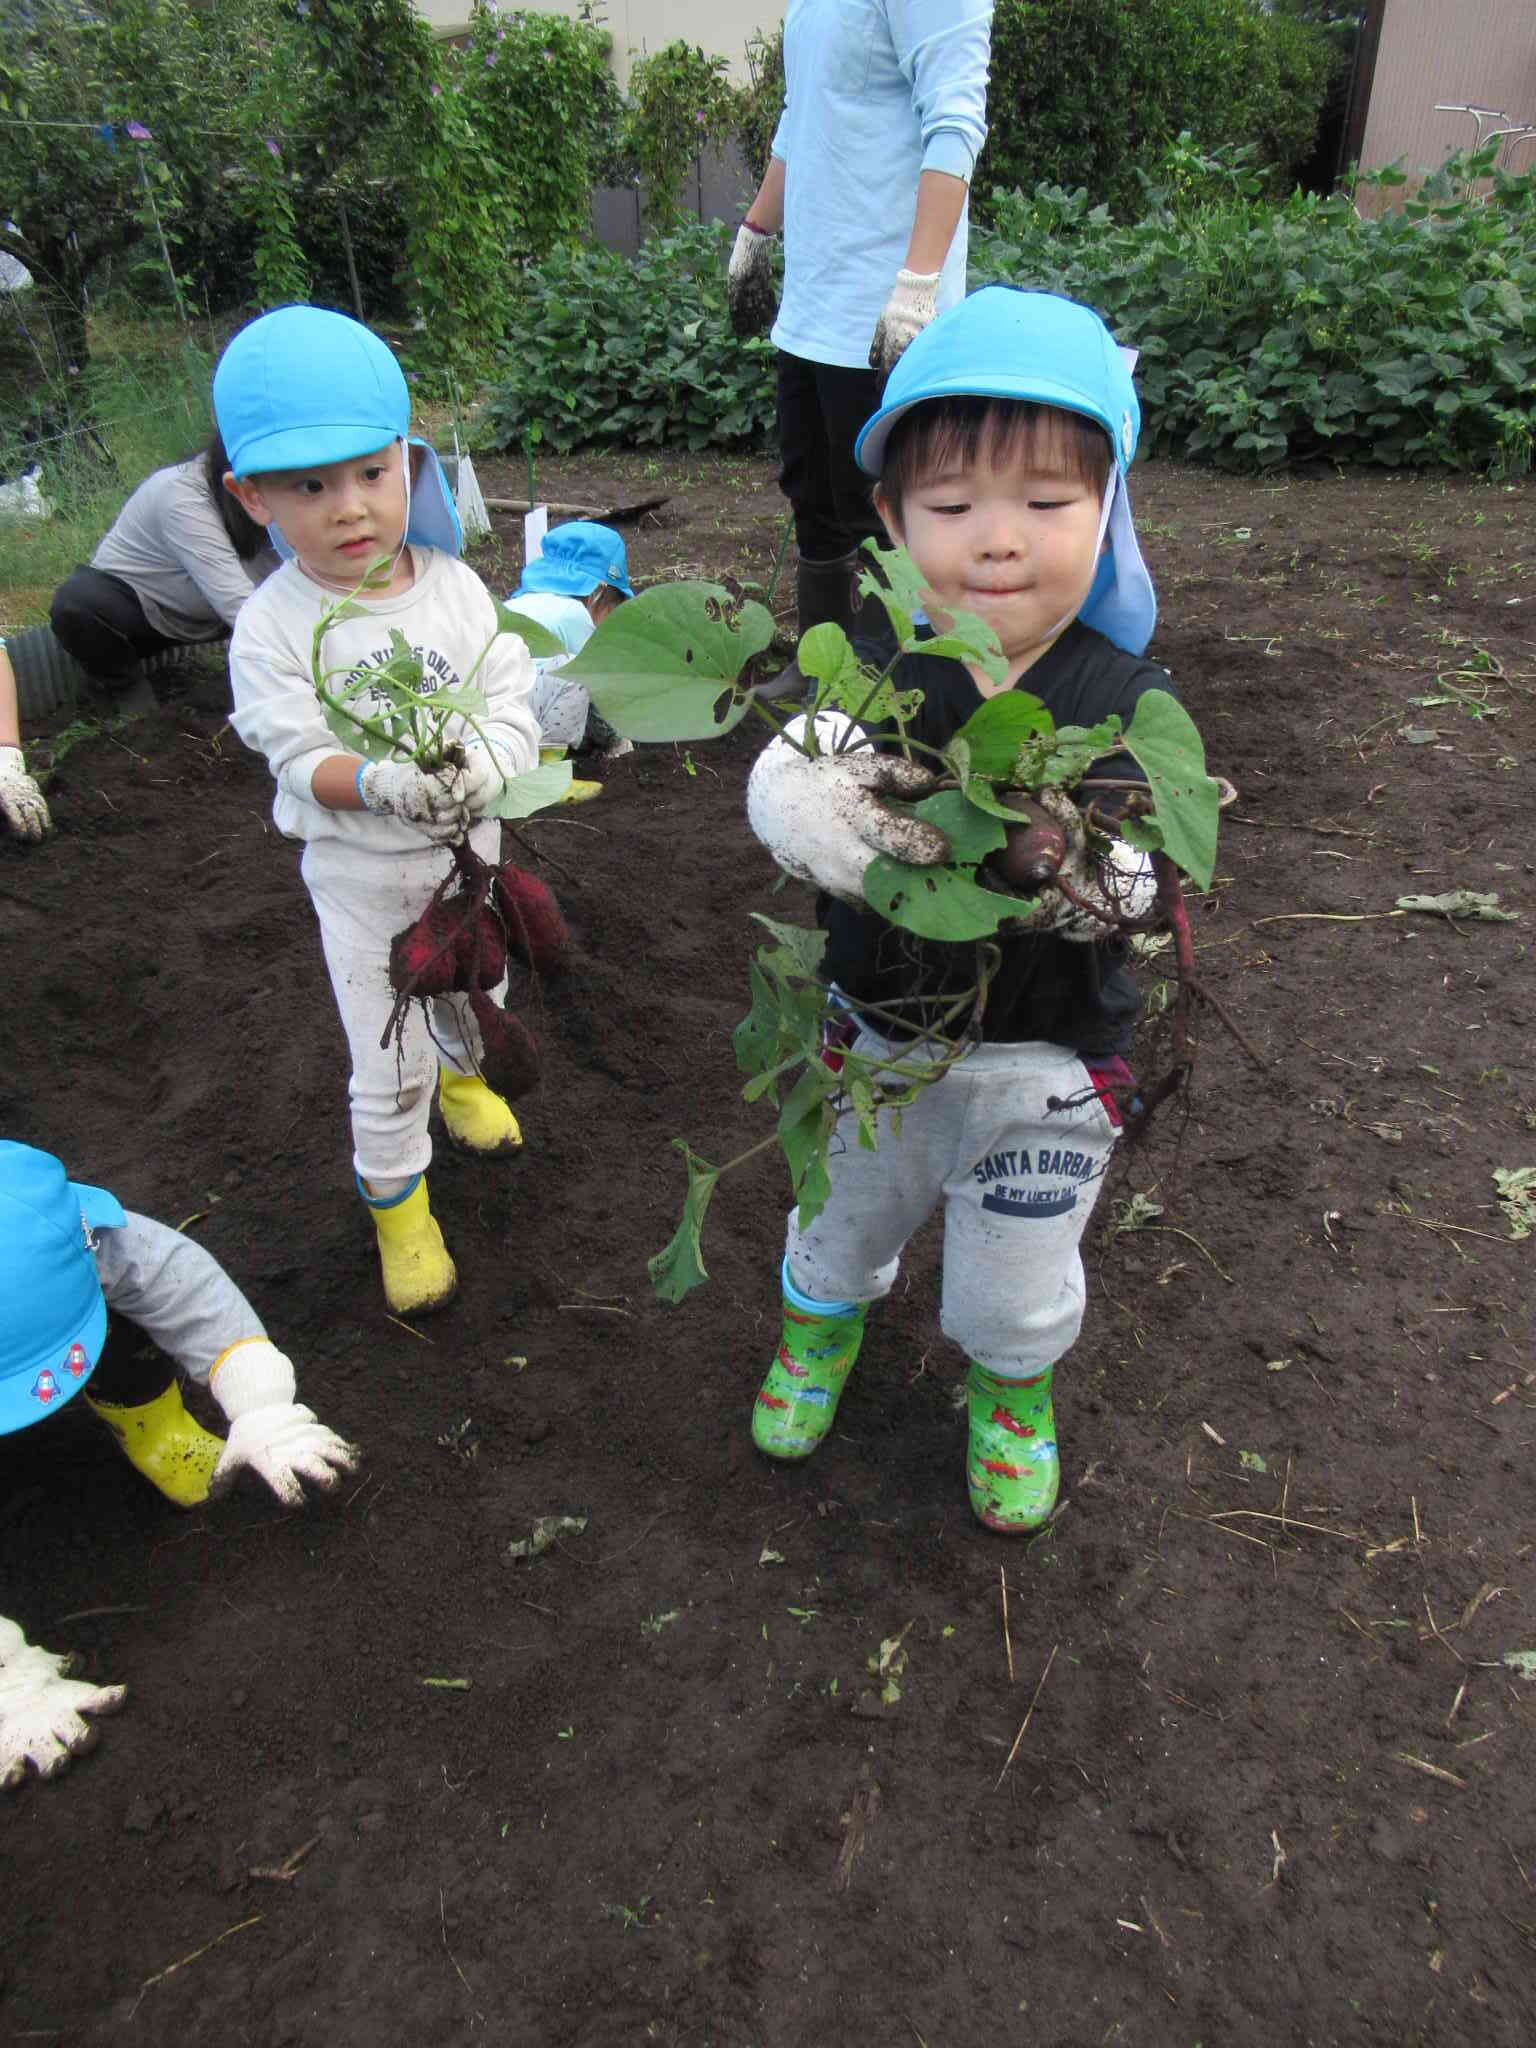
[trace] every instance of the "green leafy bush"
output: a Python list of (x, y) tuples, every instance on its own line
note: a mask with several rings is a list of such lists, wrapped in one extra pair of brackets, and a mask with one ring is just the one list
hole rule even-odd
[(1276, 189), (1311, 147), (1329, 80), (1331, 57), (1327, 38), (1311, 24), (1265, 9), (1255, 0), (1097, 0), (1087, 13), (1075, 0), (996, 0), (988, 97), (989, 137), (976, 171), (977, 192), (1048, 182), (1087, 189), (1090, 199), (1131, 215), (1139, 203), (1135, 168), (1151, 161), (1184, 128), (1207, 144), (1254, 143)]
[(1032, 195), (994, 193), (994, 229), (971, 240), (971, 285), (1000, 280), (1065, 293), (1095, 306), (1122, 341), (1138, 347), (1145, 451), (1194, 455), (1231, 467), (1254, 468), (1318, 458), (1399, 466), (1443, 465), (1510, 475), (1529, 468), (1536, 411), (1536, 173), (1498, 176), (1475, 197), (1487, 159), (1453, 159), (1403, 210), (1362, 221), (1347, 198), (1296, 194), (1276, 208), (1242, 196), (1199, 203), (1179, 218), (1165, 189), (1148, 187), (1149, 211), (1134, 225), (1118, 226), (1082, 192), (1041, 185)]
[(754, 179), (760, 179), (767, 166), (771, 143), (782, 113), (784, 94), (783, 27), (770, 33), (756, 32), (748, 41), (745, 52), (750, 84), (739, 90), (736, 109), (736, 142), (747, 170)]
[(540, 12), (495, 13), (476, 0), (465, 44), (442, 47), (440, 81), (445, 91), (456, 95), (477, 138), (501, 162), (500, 237), (502, 252), (518, 259), (539, 258), (559, 242), (587, 232), (594, 167), (609, 143), (610, 128), (620, 112), (619, 96), (607, 66), (611, 37), (600, 27)]
[(727, 234), (717, 226), (696, 226), (646, 242), (632, 262), (596, 246), (563, 248), (524, 274), (516, 292), (506, 343), (480, 430), (491, 447), (520, 446), (531, 429), (561, 452), (594, 440), (628, 445), (727, 446), (763, 440), (774, 419), (774, 352), (766, 337), (740, 341), (730, 332), (725, 293)]
[(647, 219), (655, 227), (671, 226), (680, 219), (678, 198), (691, 165), (704, 144), (726, 140), (735, 130), (738, 95), (726, 76), (727, 60), (678, 39), (633, 64), (630, 81), (630, 103), (622, 125), (623, 146), (644, 188)]
[[(1145, 184), (1143, 218), (1120, 226), (1082, 190), (993, 193), (994, 227), (972, 235), (970, 280), (1060, 291), (1097, 307), (1121, 339), (1138, 347), (1145, 451), (1192, 456), (1246, 470), (1316, 459), (1517, 474), (1530, 467), (1536, 415), (1536, 172), (1492, 177), (1487, 156), (1454, 159), (1401, 210), (1363, 221), (1347, 199), (1296, 194), (1278, 207), (1259, 199), (1247, 149), (1203, 151), (1181, 135)], [(532, 427), (561, 450), (592, 441), (699, 448), (767, 438), (773, 425), (773, 351), (765, 340), (737, 341), (725, 317), (723, 232), (700, 227), (645, 244), (633, 264), (600, 249), (565, 250), (525, 273), (488, 416), (495, 445), (518, 445)]]

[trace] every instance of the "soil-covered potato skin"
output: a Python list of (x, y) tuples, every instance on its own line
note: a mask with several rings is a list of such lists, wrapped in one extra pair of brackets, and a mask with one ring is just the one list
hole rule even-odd
[(1067, 855), (1065, 829), (1028, 792), (1004, 791), (1000, 801), (1021, 817), (1021, 824), (1005, 827), (1005, 844), (987, 857), (984, 864), (1008, 889), (1021, 894), (1035, 894), (1040, 884), (1055, 877)]
[[(708, 1221), (709, 1286), (668, 1312), (651, 1299), (643, 1259), (671, 1234), (684, 1185), (676, 1134), (719, 1161), (765, 1134), (769, 1111), (743, 1104), (729, 1046), (763, 912), (808, 920), (741, 822), (754, 734), (602, 764), (603, 800), (508, 832), (507, 852), (553, 884), (573, 931), (571, 970), (557, 986), (513, 975), (546, 1061), (518, 1162), (477, 1167), (440, 1145), (431, 1194), (462, 1276), (457, 1304), (416, 1335), (385, 1315), (366, 1217), (350, 1190), (342, 1044), (293, 847), (274, 836), (265, 766), (189, 702), (75, 750), (49, 793), (58, 835), (40, 850), (0, 844), (0, 1126), (209, 1245), (259, 1304), (321, 1418), (365, 1444), (367, 1471), (332, 1500), (289, 1515), (258, 1490), (179, 1516), (138, 1481), (81, 1404), (0, 1446), (4, 1613), (132, 1693), (95, 1753), (2, 1811), (7, 2038), (297, 2048), (489, 2041), (525, 2048), (758, 2048), (921, 2039), (937, 2048), (1528, 2043), (1536, 2030), (1532, 1688), (1500, 1660), (1536, 1643), (1529, 1244), (1507, 1240), (1491, 1169), (1536, 1162), (1529, 769), (1536, 656), (1533, 489), (1384, 477), (1248, 482), (1155, 465), (1137, 471), (1137, 518), (1162, 602), (1157, 641), (1221, 773), (1236, 783), (1211, 890), (1191, 903), (1199, 971), (1266, 1061), (1258, 1073), (1207, 1014), (1193, 1093), (1110, 1178), (1090, 1238), (1085, 1332), (1057, 1379), (1066, 1507), (1028, 1544), (981, 1532), (965, 1505), (959, 1359), (936, 1326), (937, 1227), (915, 1240), (823, 1449), (804, 1468), (771, 1467), (749, 1448), (750, 1400), (776, 1337), (783, 1172), (768, 1156), (721, 1184)], [(645, 473), (642, 462), (541, 464), (540, 489), (598, 506), (672, 485), (672, 504), (627, 534), (635, 574), (769, 577), (780, 509), (766, 458)], [(1518, 925), (1391, 916), (1398, 895), (1494, 888)], [(538, 1515), (589, 1511), (588, 1528), (530, 1566), (502, 1560)], [(908, 1623), (900, 1702), (872, 1707), (867, 1660)], [(1106, 1232), (1134, 1190), (1163, 1203), (1160, 1231)], [(479, 465), (486, 489), (521, 492), (521, 466)], [(256, 1876), (318, 1837), (290, 1880)], [(1024, 1742), (997, 1781), (1054, 1648)], [(511, 521), (497, 590), (517, 580)]]

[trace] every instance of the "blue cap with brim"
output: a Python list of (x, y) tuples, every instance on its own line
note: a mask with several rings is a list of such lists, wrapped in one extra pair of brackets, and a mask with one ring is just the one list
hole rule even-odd
[(588, 521), (571, 521), (549, 530), (544, 537), (541, 554), (526, 565), (516, 595), (525, 592), (548, 592), (585, 598), (604, 583), (620, 590), (627, 597), (635, 596), (628, 578), (626, 549), (621, 536), (604, 524)]
[(89, 1236), (90, 1229), (122, 1227), (127, 1219), (117, 1199), (105, 1190), (69, 1181), (61, 1163), (50, 1154), (12, 1141), (0, 1141), (0, 1241), (6, 1249), (0, 1269), (0, 1435), (22, 1429), (63, 1407), (89, 1380), (104, 1342), (108, 1315)]
[[(455, 504), (434, 449), (410, 436), (410, 395), (403, 372), (388, 345), (360, 323), (332, 310), (293, 304), (262, 316), (240, 331), (226, 347), (212, 378), (213, 408), (232, 474), (241, 480), (273, 471), (304, 470), (357, 459), (406, 440), (423, 451), (419, 473), (412, 482), (406, 540), (458, 554), (463, 538)], [(280, 554), (291, 556), (291, 548), (276, 527), (269, 529)]]
[(979, 290), (940, 315), (914, 339), (889, 375), (882, 406), (866, 423), (855, 441), (855, 460), (868, 475), (880, 476), (890, 431), (914, 407), (939, 398), (981, 397), (1042, 404), (1085, 415), (1105, 429), (1115, 459), (1106, 531), (1107, 549), (1079, 619), (1131, 653), (1143, 652), (1156, 620), (1156, 598), (1135, 534), (1126, 477), (1140, 431), (1140, 410), (1127, 357), (1093, 309), (1057, 295), (994, 284)]

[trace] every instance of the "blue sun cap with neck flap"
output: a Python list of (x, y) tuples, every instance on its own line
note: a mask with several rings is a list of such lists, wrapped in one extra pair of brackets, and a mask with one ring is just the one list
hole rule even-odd
[(62, 1408), (86, 1384), (98, 1360), (106, 1334), (107, 1310), (93, 1254), (95, 1228), (121, 1228), (127, 1219), (117, 1199), (105, 1190), (70, 1181), (59, 1159), (38, 1149), (13, 1141), (0, 1141), (0, 1311), (0, 1435), (19, 1430)]
[(1085, 415), (1104, 428), (1113, 454), (1104, 527), (1107, 545), (1079, 619), (1128, 652), (1140, 655), (1150, 640), (1156, 618), (1156, 596), (1137, 541), (1126, 478), (1140, 432), (1140, 410), (1132, 378), (1135, 353), (1121, 348), (1093, 309), (1065, 297), (1003, 285), (985, 286), (933, 320), (912, 342), (889, 375), (880, 409), (866, 422), (855, 442), (855, 460), (868, 475), (879, 477), (892, 427), (919, 404), (944, 398), (989, 397), (1047, 405)]
[[(288, 305), (258, 318), (241, 330), (226, 347), (212, 378), (213, 409), (232, 473), (241, 480), (271, 471), (308, 469), (360, 458), (397, 443), (421, 450), (416, 476), (408, 476), (408, 513), (404, 540), (456, 555), (462, 550), (462, 531), (453, 498), (434, 449), (410, 433), (410, 396), (405, 377), (389, 346), (362, 324), (340, 313), (308, 305)], [(277, 528), (270, 528), (274, 544), (286, 558), (293, 552)]]

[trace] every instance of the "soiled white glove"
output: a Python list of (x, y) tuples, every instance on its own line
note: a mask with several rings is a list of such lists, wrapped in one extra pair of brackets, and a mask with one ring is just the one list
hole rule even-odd
[(466, 797), (467, 773), (466, 768), (446, 765), (430, 772), (407, 761), (368, 762), (359, 773), (356, 786), (368, 812), (414, 823), (466, 828), (470, 813)]
[(500, 796), (509, 774), (495, 752), (485, 746), (473, 745), (465, 748), (464, 785), (464, 804), (471, 816), (480, 817), (486, 805)]
[(728, 267), (727, 288), (731, 327), (736, 336), (745, 338), (766, 333), (772, 325), (776, 310), (776, 295), (771, 258), (772, 233), (743, 222), (736, 235)]
[(297, 1507), (304, 1501), (303, 1481), (324, 1492), (334, 1486), (340, 1476), (356, 1471), (361, 1453), (317, 1420), (312, 1410), (295, 1402), (296, 1384), (292, 1362), (264, 1338), (241, 1342), (225, 1355), (211, 1376), (210, 1389), (231, 1424), (224, 1452), (210, 1477), (210, 1495), (226, 1491), (242, 1468), (255, 1472), (286, 1507)]
[(0, 748), (0, 815), (9, 831), (16, 837), (33, 842), (40, 841), (52, 823), (41, 789), (27, 771), (21, 747), (3, 744)]
[(29, 1763), (42, 1777), (52, 1777), (75, 1756), (93, 1747), (99, 1731), (82, 1716), (111, 1713), (122, 1705), (127, 1689), (120, 1686), (99, 1687), (67, 1677), (73, 1661), (28, 1644), (16, 1623), (0, 1617), (0, 1786), (13, 1787), (24, 1778)]
[(1009, 919), (1005, 931), (1051, 932), (1071, 942), (1091, 943), (1111, 936), (1112, 926), (1068, 899), (1055, 884), (1064, 881), (1087, 906), (1136, 920), (1150, 912), (1156, 895), (1156, 880), (1150, 857), (1117, 838), (1110, 841), (1107, 850), (1096, 855), (1090, 848), (1082, 813), (1062, 789), (1053, 787), (1039, 791), (1038, 804), (1064, 827), (1068, 849), (1054, 882), (1043, 883), (1039, 897), (1025, 907), (1020, 915)]
[(904, 268), (898, 271), (895, 284), (877, 323), (869, 355), (869, 367), (882, 375), (888, 374), (912, 340), (936, 317), (936, 295), (940, 273), (926, 274), (914, 273)]
[[(815, 727), (820, 754), (809, 760), (782, 736), (769, 743), (754, 765), (747, 785), (749, 826), (784, 871), (850, 903), (863, 904), (862, 877), (870, 863), (879, 853), (919, 865), (934, 865), (949, 859), (949, 841), (935, 826), (888, 810), (879, 797), (920, 798), (932, 792), (935, 775), (920, 764), (864, 748), (852, 753), (832, 754), (837, 741), (858, 731), (844, 714), (826, 710), (817, 715)], [(785, 728), (789, 738), (802, 739), (808, 722), (802, 714)]]

